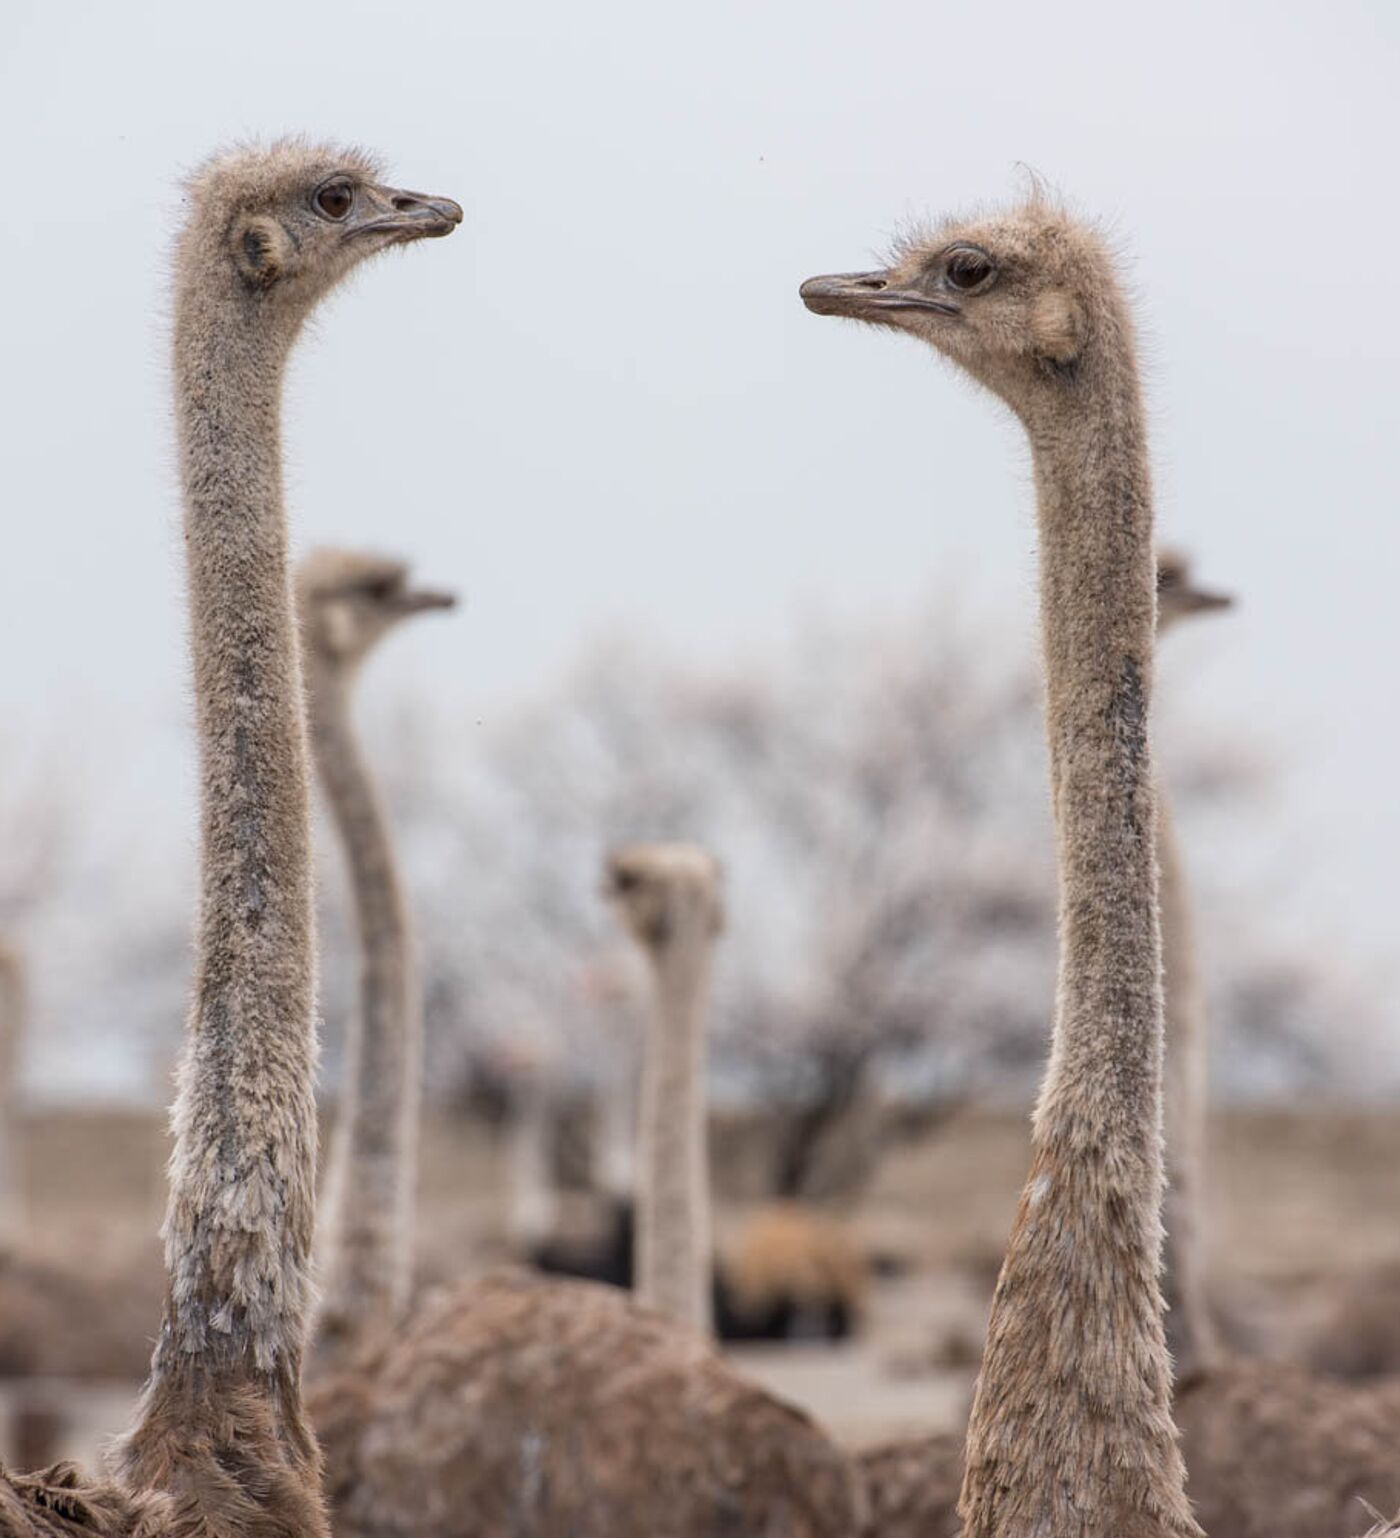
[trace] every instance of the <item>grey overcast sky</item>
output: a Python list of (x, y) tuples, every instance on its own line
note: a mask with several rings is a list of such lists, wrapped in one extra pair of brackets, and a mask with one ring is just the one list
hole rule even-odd
[(360, 541), (400, 551), (469, 595), (465, 614), (401, 640), (374, 673), (376, 692), (422, 680), (487, 720), (556, 672), (599, 627), (625, 625), (699, 659), (765, 645), (807, 608), (880, 613), (947, 579), (979, 590), (1029, 637), (1033, 554), (1027, 462), (1014, 425), (908, 342), (809, 317), (795, 296), (804, 275), (863, 264), (902, 220), (1014, 195), (1023, 161), (1116, 231), (1142, 301), (1163, 530), (1245, 598), (1240, 614), (1182, 642), (1167, 678), (1283, 750), (1294, 769), (1278, 809), (1281, 841), (1302, 836), (1318, 854), (1306, 893), (1279, 893), (1321, 930), (1349, 931), (1383, 954), (1395, 925), (1389, 890), (1400, 847), (1394, 710), (1400, 531), (1395, 420), (1400, 309), (1390, 291), (1400, 223), (1395, 187), (1400, 8), (1383, 0), (967, 4), (756, 0), (323, 3), (2, 0), (0, 126), (10, 153), (4, 200), (3, 473), (10, 545), (0, 569), (1, 700), (16, 748), (64, 730), (103, 815), (189, 824), (184, 640), (165, 360), (166, 259), (183, 170), (229, 139), (295, 130), (373, 145), (402, 184), (459, 198), (468, 222), (454, 240), (379, 263), (332, 303), (297, 359), (288, 397), (290, 488), (298, 543)]

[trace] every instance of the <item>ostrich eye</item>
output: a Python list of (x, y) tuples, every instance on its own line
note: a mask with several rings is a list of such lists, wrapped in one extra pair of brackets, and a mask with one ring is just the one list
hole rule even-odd
[(342, 180), (336, 180), (323, 185), (316, 192), (313, 199), (316, 210), (326, 218), (337, 222), (346, 218), (354, 204), (354, 192), (350, 183)]
[(995, 275), (996, 270), (990, 259), (981, 251), (969, 248), (955, 251), (948, 257), (946, 267), (947, 280), (952, 287), (962, 292), (972, 292), (987, 286)]
[(386, 601), (394, 594), (397, 584), (395, 579), (391, 577), (374, 578), (364, 584), (363, 591), (367, 597), (375, 601)]

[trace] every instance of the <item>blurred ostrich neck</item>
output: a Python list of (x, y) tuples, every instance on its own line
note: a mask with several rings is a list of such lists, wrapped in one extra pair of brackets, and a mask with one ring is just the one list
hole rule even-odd
[(1053, 1045), (1034, 1123), (1032, 1163), (997, 1290), (969, 1432), (962, 1509), (966, 1538), (1029, 1538), (1029, 1534), (1074, 1532), (1084, 1538), (1128, 1538), (1195, 1533), (1169, 1413), (1170, 1376), (1162, 1329), (1158, 1273), (1160, 1252), (1162, 1015), (1152, 779), (1147, 731), (1155, 618), (1151, 499), (1143, 420), (1125, 315), (1106, 316), (1098, 356), (1084, 359), (1072, 400), (1056, 401), (1047, 418), (1028, 417), (1037, 484), (1047, 719), (1060, 886), (1060, 967)]
[(350, 876), (360, 951), (360, 999), (349, 1030), (344, 1088), (327, 1176), (322, 1230), (318, 1238), (324, 1294), (318, 1326), (327, 1335), (358, 1334), (388, 1321), (407, 1303), (411, 1283), (413, 1198), (416, 1182), (416, 1126), (421, 1026), (414, 1000), (408, 922), (387, 821), (351, 720), (354, 670), (323, 655), (314, 646), (307, 649), (311, 743), (317, 771), (341, 841)]
[(1208, 1073), (1206, 1011), (1198, 965), (1190, 900), (1170, 807), (1159, 779), (1157, 828), (1165, 1006), (1164, 1114), (1166, 1162), (1164, 1209), (1163, 1289), (1167, 1306), (1166, 1331), (1178, 1384), (1213, 1365), (1218, 1357), (1218, 1341), (1205, 1288), (1204, 1248), (1202, 1238)]
[(637, 1291), (642, 1302), (705, 1332), (711, 1329), (709, 1278), (711, 1248), (705, 1098), (705, 1011), (714, 938), (696, 922), (682, 922), (665, 941), (647, 946), (656, 994), (644, 1049), (641, 1098), (637, 1249)]
[(27, 999), (23, 964), (19, 956), (0, 943), (0, 1250), (26, 1241), (29, 1224), (20, 1178), (18, 1072), (26, 1024)]
[(145, 1425), (159, 1425), (161, 1398), (219, 1394), (250, 1381), (271, 1397), (298, 1461), (315, 1463), (314, 1449), (303, 1448), (298, 1379), (308, 1297), (308, 1263), (314, 1211), (315, 1117), (311, 1089), (314, 1054), (314, 941), (309, 862), (308, 778), (299, 653), (287, 567), (287, 539), (282, 503), (279, 425), (282, 371), (296, 325), (274, 326), (250, 303), (210, 302), (186, 271), (176, 296), (175, 373), (201, 781), (200, 888), (193, 1001), (174, 1114), (174, 1143), (165, 1234), (169, 1289), (142, 1422), (127, 1449), (127, 1461), (140, 1463)]
[(511, 1199), (510, 1223), (514, 1242), (520, 1250), (527, 1252), (548, 1238), (553, 1230), (555, 1216), (550, 1165), (550, 1107), (543, 1086), (535, 1075), (527, 1075), (519, 1090), (517, 1106), (508, 1129), (509, 1184)]
[(596, 1184), (605, 1196), (616, 1202), (629, 1202), (634, 1199), (636, 1182), (636, 1145), (637, 1139), (635, 1081), (625, 1072), (617, 1072), (602, 1086), (597, 1112), (597, 1149)]

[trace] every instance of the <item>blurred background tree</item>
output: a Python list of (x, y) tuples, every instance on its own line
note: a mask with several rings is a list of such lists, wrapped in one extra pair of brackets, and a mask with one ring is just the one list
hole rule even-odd
[[(763, 1183), (769, 1193), (827, 1197), (854, 1194), (894, 1139), (928, 1129), (969, 1101), (1024, 1101), (1039, 1076), (1053, 994), (1055, 898), (1038, 689), (1032, 653), (1009, 627), (964, 613), (946, 592), (917, 611), (876, 624), (817, 619), (775, 654), (719, 667), (682, 666), (641, 639), (598, 641), (556, 686), (484, 727), (417, 698), (369, 708), (365, 736), (385, 778), (418, 925), (428, 1029), (428, 1095), (447, 1107), (509, 1095), (509, 1067), (524, 1046), (563, 1098), (608, 1094), (632, 1072), (642, 981), (597, 892), (602, 856), (615, 841), (683, 837), (712, 847), (726, 864), (729, 918), (716, 981), (710, 1056), (716, 1105), (764, 1108)], [(1298, 879), (1297, 843), (1272, 825), (1269, 789), (1280, 771), (1245, 728), (1195, 719), (1186, 689), (1167, 679), (1157, 729), (1201, 911), (1202, 945), (1216, 1009), (1217, 1094), (1230, 1100), (1391, 1093), (1396, 1065), (1355, 1048), (1382, 1039), (1379, 980), (1319, 935), (1301, 944), (1274, 919), (1268, 882)], [(188, 861), (177, 829), (149, 829), (78, 882), (63, 798), (45, 777), (12, 784), (0, 810), (11, 844), (0, 915), (34, 938), (42, 1006), (73, 1011), (64, 1040), (100, 1040), (99, 1058), (161, 1064), (174, 1046), (186, 982)], [(323, 997), (333, 1086), (342, 1024), (353, 999), (355, 965), (336, 850), (322, 828)], [(127, 1065), (112, 1075), (118, 1095), (152, 1079)], [(83, 902), (40, 902), (74, 878)], [(69, 958), (79, 912), (83, 955)]]

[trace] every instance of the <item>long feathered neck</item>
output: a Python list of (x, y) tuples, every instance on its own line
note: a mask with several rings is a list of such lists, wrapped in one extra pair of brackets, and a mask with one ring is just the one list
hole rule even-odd
[(706, 1333), (713, 1323), (710, 1290), (711, 1244), (705, 1094), (705, 1016), (714, 940), (681, 925), (665, 942), (648, 948), (656, 1000), (644, 1042), (639, 1123), (640, 1155), (637, 1206), (637, 1292), (642, 1302)]
[(257, 1504), (305, 1500), (299, 1519), (320, 1531), (317, 1450), (301, 1415), (300, 1372), (308, 1305), (316, 1153), (313, 926), (306, 747), (300, 658), (288, 575), (279, 432), (282, 374), (292, 334), (268, 325), (255, 302), (208, 298), (196, 264), (176, 285), (175, 376), (200, 770), (200, 874), (193, 996), (173, 1115), (174, 1144), (164, 1233), (168, 1278), (163, 1322), (139, 1419), (121, 1454), (125, 1474), (137, 1484), (186, 1487), (180, 1468), (213, 1452), (229, 1478), (252, 1465)]
[(339, 834), (350, 877), (360, 948), (360, 1007), (350, 1033), (345, 1083), (324, 1196), (319, 1246), (324, 1297), (317, 1323), (317, 1352), (331, 1357), (391, 1321), (408, 1301), (412, 1272), (412, 1229), (422, 1022), (414, 985), (409, 924), (388, 823), (352, 722), (352, 672), (312, 650), (308, 654), (311, 742), (318, 775)]
[(1117, 309), (1101, 317), (1097, 356), (1083, 365), (1072, 404), (1031, 427), (1038, 500), (1047, 717), (1060, 884), (1060, 972), (1051, 1059), (1035, 1116), (1032, 1165), (998, 1285), (969, 1433), (962, 1511), (968, 1538), (1019, 1538), (1072, 1532), (1084, 1538), (1141, 1538), (1195, 1533), (1169, 1408), (1170, 1382), (1158, 1282), (1160, 1253), (1162, 1016), (1153, 787), (1147, 729), (1156, 613), (1151, 498), (1143, 419), (1126, 314)]
[(1164, 1121), (1166, 1164), (1163, 1267), (1167, 1341), (1179, 1384), (1215, 1364), (1220, 1347), (1207, 1296), (1202, 1206), (1208, 1094), (1208, 1023), (1197, 957), (1190, 894), (1169, 804), (1158, 778), (1158, 842), (1165, 1012)]

